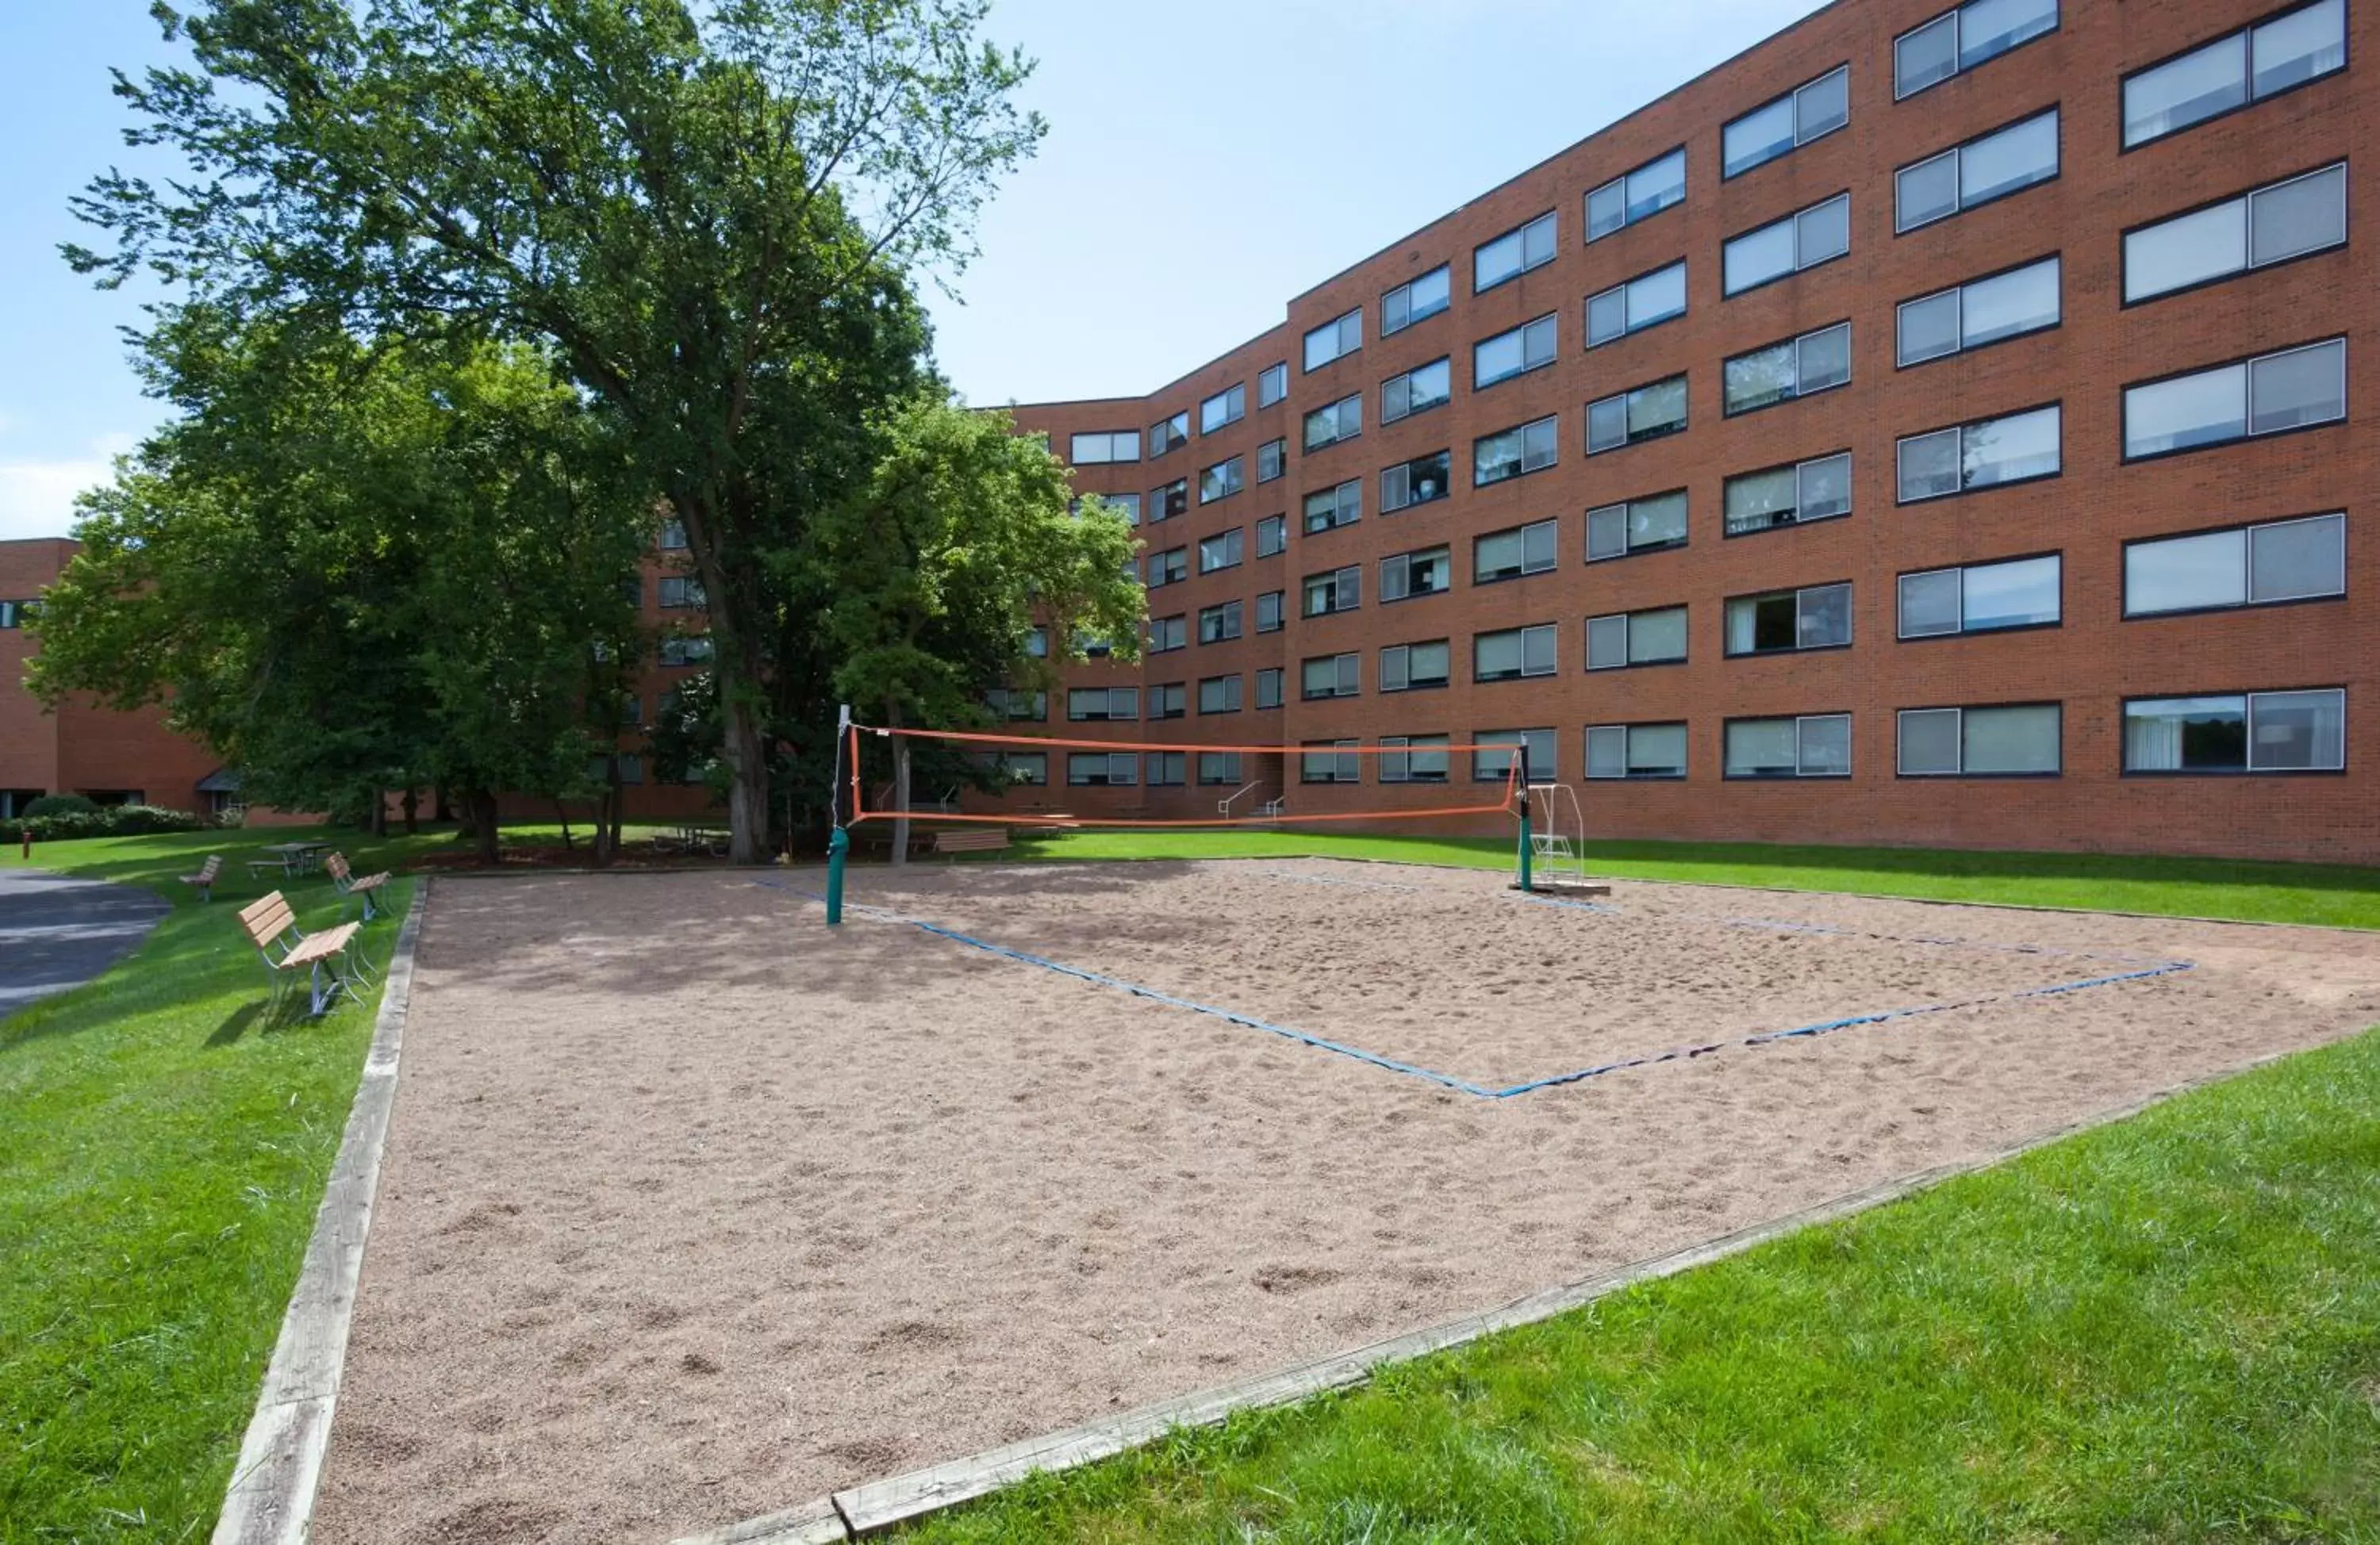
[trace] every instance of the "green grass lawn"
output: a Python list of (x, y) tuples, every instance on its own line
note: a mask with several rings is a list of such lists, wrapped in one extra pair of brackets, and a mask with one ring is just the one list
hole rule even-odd
[[(1587, 865), (1597, 876), (1779, 887), (1932, 899), (2380, 928), (2380, 869), (2272, 863), (2107, 855), (1640, 841), (1588, 843)], [(1183, 832), (1087, 831), (1019, 837), (1016, 851), (1028, 857), (1074, 860), (1319, 856), (1511, 869), (1515, 858), (1508, 839), (1380, 837), (1281, 831)]]
[(1558, 1319), (1383, 1372), (1361, 1390), (1193, 1432), (1082, 1471), (1046, 1478), (905, 1534), (923, 1545), (1062, 1541), (1536, 1545), (1540, 1542), (2380, 1540), (2380, 1035), (2370, 1034), (2213, 1088), (1852, 1220), (1801, 1233), (1727, 1261), (1628, 1291)]
[[(239, 858), (280, 833), (261, 831), (77, 841), (37, 849), (42, 865), (144, 885), (175, 903), (148, 942), (99, 981), (0, 1020), (0, 1540), (202, 1540), (212, 1527), (298, 1269), (361, 1068), (376, 1000), (341, 1007), (319, 1022), (264, 1022), (267, 977), (239, 926), (237, 907), (271, 887), (249, 880)], [(285, 887), (309, 928), (353, 912), (317, 877)], [(225, 883), (205, 906), (175, 881), (212, 850), (226, 855)], [(370, 927), (370, 954), (384, 963), (413, 882), (399, 881), (387, 899), (392, 915)]]

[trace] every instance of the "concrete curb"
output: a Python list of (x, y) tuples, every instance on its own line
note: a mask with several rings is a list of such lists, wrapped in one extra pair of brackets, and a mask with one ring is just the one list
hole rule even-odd
[(212, 1538), (212, 1545), (304, 1545), (330, 1431), (397, 1078), (417, 944), (431, 887), (428, 877), (419, 880), (385, 973), (385, 986), (363, 1073), (303, 1262)]

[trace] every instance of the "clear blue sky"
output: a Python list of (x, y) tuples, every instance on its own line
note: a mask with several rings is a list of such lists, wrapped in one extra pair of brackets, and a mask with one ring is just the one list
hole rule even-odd
[[(1040, 156), (1006, 186), (981, 224), (982, 257), (956, 284), (964, 304), (931, 294), (941, 368), (976, 404), (1144, 393), (1279, 321), (1289, 297), (1802, 17), (1817, 0), (1211, 0), (1188, 7), (1115, 0), (996, 0), (990, 31), (1041, 61), (1027, 97), (1053, 124)], [(137, 295), (95, 293), (55, 254), (78, 230), (65, 205), (91, 175), (123, 159), (121, 105), (107, 92), (108, 66), (138, 66), (164, 56), (144, 0), (0, 0), (0, 205), (13, 211), (0, 258), (0, 538), (66, 534), (73, 495), (161, 418), (127, 366), (116, 329), (140, 321)]]

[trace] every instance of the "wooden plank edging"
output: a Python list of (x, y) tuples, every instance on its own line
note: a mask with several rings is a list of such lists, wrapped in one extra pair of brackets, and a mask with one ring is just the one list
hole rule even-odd
[(362, 1075), (302, 1264), (212, 1539), (213, 1545), (304, 1545), (329, 1436), (397, 1078), (418, 937), (427, 903), (431, 879), (420, 877), (386, 969), (384, 989)]
[[(1178, 1430), (1218, 1424), (1238, 1411), (1278, 1406), (1365, 1382), (1378, 1367), (1457, 1347), (1496, 1333), (1545, 1321), (1618, 1291), (1720, 1261), (1804, 1228), (1845, 1219), (1958, 1177), (1997, 1166), (2036, 1149), (2132, 1117), (2180, 1095), (2295, 1056), (2285, 1051), (2180, 1082), (2144, 1096), (2030, 1135), (1976, 1156), (1897, 1177), (1670, 1253), (1508, 1301), (1494, 1308), (1271, 1373), (1144, 1406), (1099, 1421), (1043, 1435), (832, 1493), (831, 1498), (674, 1541), (672, 1545), (819, 1545), (871, 1535), (987, 1495), (1038, 1471), (1055, 1473), (1104, 1459)], [(836, 1518), (831, 1522), (820, 1513), (830, 1503)]]

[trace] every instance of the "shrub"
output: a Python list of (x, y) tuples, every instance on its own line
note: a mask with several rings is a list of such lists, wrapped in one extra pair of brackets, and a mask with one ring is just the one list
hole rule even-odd
[[(60, 814), (40, 814), (33, 808), (44, 802), (32, 802), (23, 818), (0, 821), (0, 844), (18, 844), (28, 833), (36, 843), (115, 836), (142, 835), (202, 829), (205, 823), (195, 814), (145, 805), (99, 807), (85, 800), (82, 809), (69, 808)], [(80, 796), (60, 796), (75, 800)]]
[(101, 807), (87, 796), (72, 793), (56, 793), (40, 796), (29, 803), (20, 815), (30, 817), (90, 815), (99, 812)]

